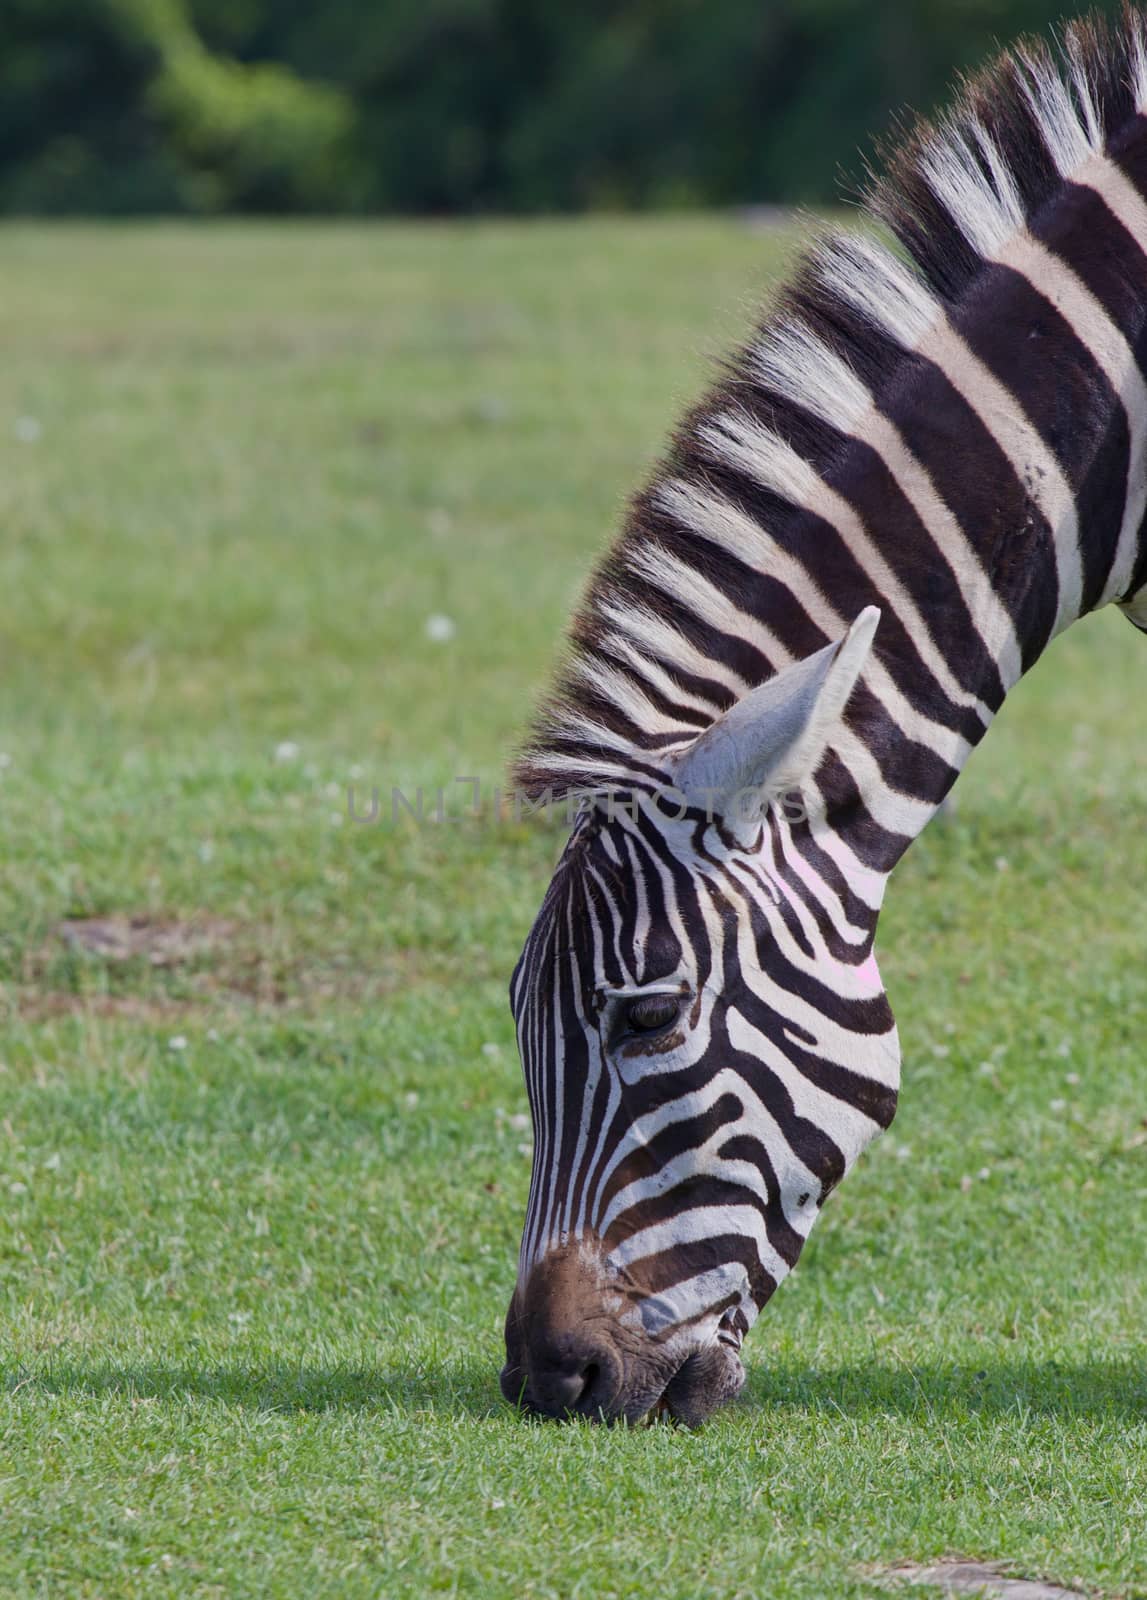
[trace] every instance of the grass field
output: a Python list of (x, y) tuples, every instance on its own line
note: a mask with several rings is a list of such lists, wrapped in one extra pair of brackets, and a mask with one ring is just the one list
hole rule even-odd
[(493, 786), (541, 682), (581, 576), (670, 421), (790, 254), (792, 239), (696, 220), (473, 228), (9, 228), (0, 235), (0, 1571), (0, 1595), (706, 1597), (877, 1596), (876, 1568), (954, 1553), (1112, 1596), (1147, 1596), (1147, 843), (1147, 648), (1121, 618), (1105, 615), (1074, 630), (1019, 690), (961, 784), (958, 816), (925, 835), (893, 882), (880, 952), (905, 1045), (905, 1090), (897, 1123), (839, 1193), (750, 1342), (744, 1398), (697, 1433), (533, 1425), (501, 1405), (495, 1380), (530, 1163), (505, 985), (559, 842), (552, 828), (485, 821), (359, 826), (346, 820), (346, 785), (432, 789), (469, 773)]

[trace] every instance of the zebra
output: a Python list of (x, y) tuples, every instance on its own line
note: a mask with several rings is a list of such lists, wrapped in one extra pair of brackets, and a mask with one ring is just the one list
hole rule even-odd
[(695, 1426), (743, 1386), (742, 1340), (797, 1257), (827, 1197), (896, 1112), (901, 1049), (873, 950), (888, 874), (939, 807), (1012, 686), (1076, 618), (1110, 603), (1147, 630), (1147, 16), (1128, 9), (1119, 23), (1072, 23), (1056, 45), (1019, 43), (964, 86), (949, 110), (906, 135), (866, 192), (867, 221), (814, 237), (774, 307), (682, 425), (593, 576), (571, 626), (567, 659), (516, 764), (515, 783), (533, 799), (578, 796), (576, 816), (509, 989), (535, 1134), (532, 1173), (500, 1386), (507, 1399), (538, 1415), (633, 1421), (659, 1413)]

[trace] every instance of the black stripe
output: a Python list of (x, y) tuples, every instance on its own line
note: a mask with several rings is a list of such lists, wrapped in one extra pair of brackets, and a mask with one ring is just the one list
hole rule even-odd
[(738, 1122), (744, 1113), (743, 1103), (735, 1094), (727, 1093), (720, 1096), (711, 1107), (694, 1116), (671, 1121), (643, 1145), (627, 1153), (611, 1174), (599, 1197), (602, 1213), (607, 1210), (615, 1197), (631, 1184), (648, 1179), (676, 1158), (702, 1146), (724, 1126)]
[(641, 672), (622, 654), (610, 648), (608, 642), (603, 642), (594, 653), (594, 657), (602, 661), (630, 682), (665, 716), (684, 726), (682, 731), (692, 730), (698, 732), (712, 724), (717, 706), (708, 712), (673, 700), (648, 677)]
[(765, 1304), (776, 1288), (776, 1281), (761, 1263), (754, 1239), (740, 1235), (719, 1235), (708, 1239), (678, 1243), (663, 1252), (638, 1259), (629, 1270), (631, 1277), (639, 1276), (642, 1289), (649, 1295), (658, 1294), (689, 1278), (715, 1268), (736, 1262), (745, 1267), (752, 1295), (758, 1306)]
[(1054, 628), (1058, 599), (1054, 545), (1049, 527), (992, 434), (935, 363), (918, 354), (888, 406), (888, 414), (918, 459), (927, 464), (937, 490), (980, 555), (1003, 606), (1012, 616), (1021, 647), (1024, 669), (1030, 667), (1042, 652)]
[[(1111, 565), (1122, 512), (1130, 440), (1122, 405), (1101, 368), (1052, 302), (1019, 271), (997, 264), (987, 267), (952, 319), (972, 351), (1005, 387), (1056, 458), (1074, 492), (1081, 536), (1084, 611), (1094, 608)], [(1033, 463), (1030, 491), (1037, 494), (1039, 468)]]
[[(650, 1196), (636, 1203), (617, 1218), (605, 1241), (607, 1249), (614, 1249), (625, 1239), (649, 1227), (685, 1216), (696, 1211), (733, 1205), (751, 1207), (760, 1215), (767, 1239), (791, 1268), (804, 1241), (787, 1223), (773, 1195), (763, 1199), (754, 1189), (717, 1177), (706, 1175), (688, 1179), (662, 1194)], [(672, 1254), (672, 1247), (664, 1253)]]
[(1138, 342), (1147, 326), (1147, 255), (1144, 244), (1126, 229), (1094, 188), (1068, 183), (1056, 205), (1033, 220), (1030, 233), (1048, 249), (1061, 258), (1094, 295), (1132, 347)]
[(1107, 153), (1142, 197), (1147, 199), (1147, 117), (1138, 114), (1108, 142)]

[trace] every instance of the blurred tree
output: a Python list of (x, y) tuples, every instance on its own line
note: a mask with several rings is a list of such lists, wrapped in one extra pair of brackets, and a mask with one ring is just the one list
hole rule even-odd
[(273, 61), (245, 64), (208, 53), (182, 0), (105, 0), (110, 13), (132, 45), (150, 51), (154, 67), (145, 95), (145, 106), (166, 131), (169, 146), (186, 177), (187, 191), (205, 209), (323, 209), (336, 199), (352, 115), (350, 105), (335, 87), (305, 83), (287, 67)]
[(0, 204), (8, 211), (71, 212), (181, 209), (180, 180), (176, 165), (143, 107), (149, 72), (139, 53), (127, 46), (100, 6), (89, 0), (3, 0), (0, 16)]
[(925, 111), (946, 95), (954, 71), (972, 67), (1023, 30), (1047, 31), (1060, 9), (1045, 0), (618, 0), (375, 0), (0, 0), (0, 205), (9, 210), (243, 209), (456, 212), (832, 200), (856, 187), (865, 147), (908, 105)]
[(354, 110), (336, 87), (305, 83), (284, 64), (271, 61), (245, 64), (208, 53), (182, 0), (2, 0), (0, 43), (0, 206), (9, 211), (98, 213), (239, 209), (322, 209), (345, 205), (341, 185), (351, 163), (349, 140)]

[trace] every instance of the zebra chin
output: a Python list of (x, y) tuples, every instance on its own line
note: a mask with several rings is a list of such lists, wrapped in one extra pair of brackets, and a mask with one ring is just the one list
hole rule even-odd
[(745, 1321), (736, 1310), (723, 1317), (718, 1310), (694, 1323), (651, 1334), (631, 1294), (613, 1285), (600, 1266), (600, 1253), (581, 1241), (551, 1249), (515, 1290), (506, 1319), (506, 1362), (499, 1379), (504, 1398), (529, 1414), (555, 1419), (579, 1417), (594, 1421), (635, 1423), (656, 1414), (689, 1426), (697, 1426), (741, 1389), (745, 1375), (738, 1353)]

